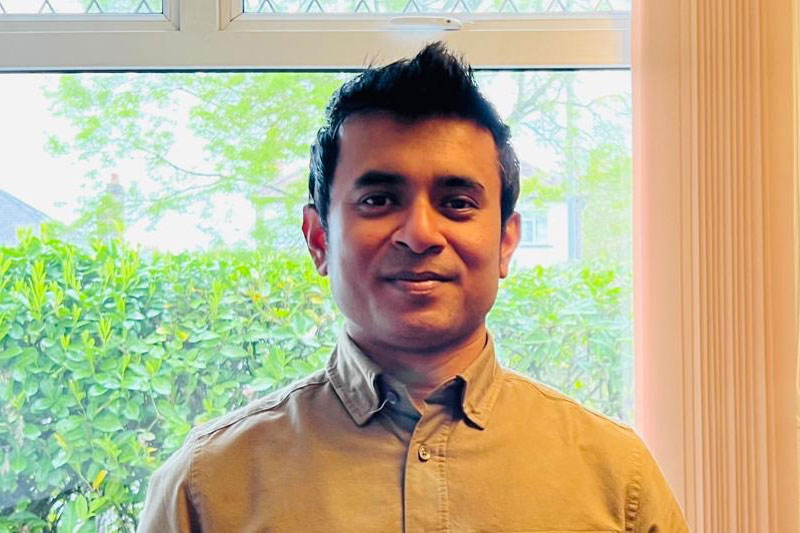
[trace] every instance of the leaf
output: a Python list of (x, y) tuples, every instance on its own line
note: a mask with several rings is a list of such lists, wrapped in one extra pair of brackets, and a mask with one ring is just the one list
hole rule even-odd
[(243, 358), (248, 356), (247, 352), (239, 346), (235, 345), (224, 345), (221, 350), (222, 355), (228, 358), (235, 359)]
[(49, 410), (54, 403), (52, 399), (46, 398), (37, 398), (33, 403), (31, 407), (31, 411), (35, 413), (41, 413)]
[[(85, 421), (82, 417), (75, 415), (59, 420), (56, 424), (56, 430), (61, 433), (68, 433), (72, 431), (82, 427)], [(58, 435), (57, 433), (53, 435)]]
[(8, 332), (9, 337), (15, 340), (21, 340), (24, 334), (23, 328), (18, 324), (14, 324)]
[(132, 372), (127, 372), (121, 383), (121, 388), (130, 391), (150, 391), (150, 383), (148, 379), (142, 376)]
[(199, 342), (215, 340), (219, 339), (221, 337), (217, 333), (207, 330), (202, 332), (191, 337), (191, 342)]
[(74, 532), (78, 525), (78, 519), (74, 502), (68, 502), (65, 506), (58, 523), (58, 532), (70, 533), (74, 533)]
[(269, 377), (264, 376), (255, 378), (250, 382), (249, 386), (255, 391), (260, 392), (271, 388), (275, 386), (275, 380)]
[(13, 346), (1, 352), (0, 353), (0, 361), (12, 359), (22, 353), (22, 349), (17, 346)]
[(159, 413), (169, 420), (173, 422), (180, 422), (184, 420), (171, 403), (163, 399), (158, 399), (156, 403)]
[(268, 329), (250, 329), (246, 334), (243, 339), (248, 342), (255, 342), (270, 339), (271, 333)]
[(168, 396), (171, 392), (172, 386), (170, 381), (166, 377), (160, 376), (154, 376), (151, 380), (153, 390), (157, 393), (164, 396)]
[(38, 438), (42, 433), (39, 427), (31, 423), (27, 423), (23, 429), (23, 435), (26, 439), (30, 440), (34, 440)]
[(105, 372), (97, 374), (96, 378), (99, 384), (109, 390), (114, 390), (119, 389), (121, 385), (121, 381), (117, 375)]
[(163, 357), (166, 351), (165, 350), (163, 346), (157, 344), (152, 346), (148, 353), (148, 356), (157, 359)]
[(27, 468), (28, 462), (20, 450), (13, 452), (10, 456), (9, 465), (11, 470), (14, 474), (18, 474)]
[(63, 449), (67, 449), (68, 447), (67, 441), (58, 433), (54, 433), (53, 435), (59, 447)]
[(51, 463), (54, 469), (58, 469), (69, 461), (69, 456), (67, 452), (62, 449), (58, 451), (53, 459), (52, 459)]
[(147, 336), (144, 340), (145, 343), (150, 344), (158, 344), (163, 343), (166, 339), (165, 335), (161, 335), (154, 333), (152, 334)]
[(92, 487), (94, 491), (98, 490), (98, 489), (106, 477), (106, 476), (108, 472), (104, 469), (100, 470), (100, 471), (92, 482)]
[[(108, 497), (104, 496), (94, 497), (89, 503), (89, 511), (91, 515), (95, 515), (106, 505), (108, 501)], [(105, 470), (101, 471), (105, 473)]]
[(74, 503), (75, 507), (76, 514), (78, 519), (84, 522), (88, 520), (89, 516), (89, 506), (86, 497), (82, 495), (78, 495)]
[(107, 386), (96, 383), (89, 386), (88, 393), (89, 398), (95, 398), (99, 396), (102, 396), (108, 393), (109, 389)]
[(137, 340), (126, 347), (130, 352), (139, 354), (146, 353), (151, 350), (151, 345), (143, 342), (139, 340)]
[(95, 418), (92, 422), (93, 427), (103, 432), (110, 433), (119, 431), (123, 429), (122, 425), (118, 417), (108, 412), (104, 412)]
[(134, 401), (128, 401), (125, 405), (122, 412), (123, 412), (124, 416), (130, 420), (137, 421), (140, 417), (140, 408), (138, 402)]

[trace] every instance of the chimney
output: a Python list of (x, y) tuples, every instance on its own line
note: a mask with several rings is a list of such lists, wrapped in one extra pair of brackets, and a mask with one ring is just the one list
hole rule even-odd
[(119, 181), (119, 175), (116, 173), (111, 173), (110, 180), (106, 187), (106, 193), (112, 196), (117, 202), (123, 203), (124, 197), (124, 190)]

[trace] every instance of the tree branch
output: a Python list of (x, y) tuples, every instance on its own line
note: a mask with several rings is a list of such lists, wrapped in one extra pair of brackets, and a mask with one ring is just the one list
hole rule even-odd
[(211, 177), (226, 178), (229, 177), (219, 173), (209, 173), (190, 170), (182, 167), (171, 161), (162, 155), (143, 146), (137, 144), (135, 148), (152, 156), (153, 158), (158, 160), (177, 171), (184, 174), (206, 177)]

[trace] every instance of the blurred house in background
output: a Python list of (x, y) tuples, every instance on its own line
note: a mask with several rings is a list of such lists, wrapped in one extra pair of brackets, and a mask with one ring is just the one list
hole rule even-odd
[(25, 227), (30, 228), (37, 233), (41, 224), (51, 219), (45, 214), (8, 193), (0, 189), (0, 246), (14, 246), (18, 243), (16, 235), (18, 228)]
[(512, 258), (513, 263), (518, 267), (549, 266), (572, 259), (570, 255), (570, 247), (574, 223), (569, 216), (567, 202), (558, 202), (535, 208), (528, 208), (521, 206), (519, 210), (521, 217), (521, 238), (520, 243)]

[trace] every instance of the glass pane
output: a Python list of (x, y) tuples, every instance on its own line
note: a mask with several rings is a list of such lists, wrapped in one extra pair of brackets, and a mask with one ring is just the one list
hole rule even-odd
[(0, 0), (0, 14), (116, 14), (150, 14), (163, 12), (163, 5), (162, 0)]
[(566, 13), (623, 12), (630, 11), (631, 0), (243, 0), (243, 11), (250, 13), (286, 13), (290, 14), (319, 13), (341, 14), (352, 13), (384, 13), (388, 14), (445, 13)]
[(632, 287), (631, 160), (630, 76), (628, 71), (580, 71), (576, 72), (478, 72), (478, 81), (512, 128), (514, 145), (521, 160), (522, 189), (517, 207), (523, 222), (523, 242), (514, 254), (512, 275), (502, 282), (498, 300), (488, 320), (508, 366), (551, 385), (586, 405), (631, 424), (633, 420), (632, 333), (631, 294)]
[[(99, 530), (133, 530), (150, 474), (179, 446), (192, 426), (207, 421), (320, 367), (327, 359), (342, 321), (329, 296), (327, 280), (316, 275), (303, 243), (299, 227), (301, 205), (306, 201), (308, 149), (331, 93), (350, 73), (285, 73), (0, 74), (0, 181), (0, 478), (0, 530)], [(519, 208), (532, 246), (520, 248), (489, 320), (503, 362), (611, 416), (632, 423), (630, 77), (627, 71), (538, 72), (478, 72), (479, 82), (513, 128), (523, 179)]]

